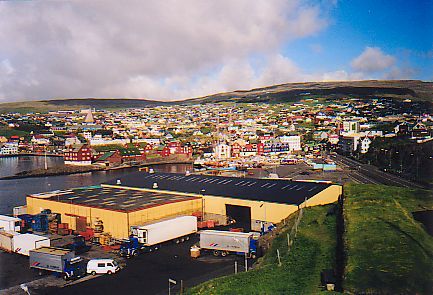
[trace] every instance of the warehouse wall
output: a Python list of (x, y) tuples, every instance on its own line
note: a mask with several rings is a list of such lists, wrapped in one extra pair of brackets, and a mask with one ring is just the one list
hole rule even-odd
[(300, 205), (303, 206), (308, 206), (306, 207), (312, 206), (329, 204), (337, 201), (339, 196), (342, 194), (342, 186), (338, 185), (331, 185), (331, 186), (325, 189), (311, 198), (307, 200), (305, 205), (305, 202)]
[(128, 213), (129, 215), (129, 225), (142, 225), (150, 221), (161, 219), (172, 216), (189, 215), (195, 212), (201, 212), (202, 208), (202, 201), (200, 197), (195, 199), (189, 200), (171, 203), (166, 204), (132, 212)]
[[(251, 208), (251, 219), (254, 221), (258, 220), (262, 221), (266, 221), (274, 223), (277, 223), (298, 209), (296, 205), (281, 204), (265, 202), (238, 199), (221, 197), (211, 196), (204, 196), (204, 210), (206, 214), (216, 214), (222, 216), (226, 216), (226, 204), (236, 205), (243, 206), (247, 206)], [(259, 206), (264, 205), (261, 207)]]
[(76, 231), (76, 218), (72, 215), (83, 216), (87, 218), (87, 223), (90, 223), (93, 227), (93, 223), (98, 219), (103, 220), (104, 232), (110, 233), (113, 237), (120, 238), (128, 237), (128, 227), (127, 214), (123, 212), (112, 211), (99, 208), (93, 208), (71, 203), (64, 203), (41, 198), (27, 197), (27, 209), (29, 214), (35, 214), (39, 213), (44, 209), (51, 209), (52, 212), (61, 214), (62, 223), (68, 223), (70, 228)]

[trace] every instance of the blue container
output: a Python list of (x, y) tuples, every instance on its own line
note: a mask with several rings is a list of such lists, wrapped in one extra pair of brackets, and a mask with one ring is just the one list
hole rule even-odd
[(34, 215), (33, 218), (31, 225), (33, 231), (42, 232), (47, 232), (48, 230), (48, 216), (45, 214), (36, 214), (38, 215)]

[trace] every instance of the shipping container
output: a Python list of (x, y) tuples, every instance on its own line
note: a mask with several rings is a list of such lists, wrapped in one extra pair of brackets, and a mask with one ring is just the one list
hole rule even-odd
[(146, 246), (150, 246), (179, 238), (184, 237), (197, 232), (197, 217), (193, 216), (183, 216), (150, 224), (141, 226), (132, 226), (131, 229), (132, 235), (138, 238), (138, 242)]
[(8, 231), (19, 232), (20, 230), (21, 221), (19, 218), (2, 215), (0, 215), (0, 228), (3, 228), (4, 231)]
[(14, 236), (13, 241), (14, 252), (24, 255), (29, 256), (29, 251), (35, 249), (45, 246), (46, 247), (50, 247), (50, 239), (46, 237), (38, 235), (25, 233), (27, 234), (21, 234)]

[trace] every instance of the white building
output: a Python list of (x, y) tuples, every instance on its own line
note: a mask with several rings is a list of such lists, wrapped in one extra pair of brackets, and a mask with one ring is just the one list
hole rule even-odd
[(7, 142), (3, 144), (3, 145), (0, 149), (0, 155), (11, 155), (18, 154), (18, 143), (14, 142)]
[(359, 121), (349, 120), (351, 121), (343, 121), (343, 132), (348, 133), (358, 133), (360, 130), (360, 125)]
[(289, 150), (292, 151), (301, 151), (301, 137), (296, 135), (297, 136), (283, 136), (279, 138), (281, 143), (284, 143), (289, 145)]
[(231, 147), (228, 145), (224, 143), (221, 143), (217, 145), (214, 150), (214, 157), (217, 159), (227, 159), (231, 157)]
[(369, 137), (365, 136), (365, 137), (360, 139), (360, 144), (359, 142), (360, 148), (360, 153), (364, 154), (368, 152), (370, 145), (372, 141)]

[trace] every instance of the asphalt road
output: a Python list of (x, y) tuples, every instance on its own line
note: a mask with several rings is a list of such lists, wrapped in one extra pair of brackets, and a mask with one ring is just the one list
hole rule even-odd
[[(94, 295), (101, 294), (111, 294), (115, 293), (124, 294), (168, 294), (168, 279), (170, 278), (178, 282), (172, 288), (172, 294), (178, 294), (180, 290), (181, 279), (184, 287), (188, 288), (213, 278), (233, 273), (234, 271), (234, 261), (238, 260), (239, 271), (243, 271), (244, 265), (243, 258), (234, 255), (230, 255), (224, 258), (205, 255), (197, 259), (191, 259), (189, 251), (190, 247), (198, 240), (194, 239), (179, 245), (171, 244), (164, 245), (158, 252), (145, 254), (127, 261), (127, 266), (115, 275), (103, 275), (99, 277), (62, 288), (56, 288), (35, 290), (30, 294), (60, 294), (64, 295), (71, 294), (75, 295), (80, 294), (90, 294)], [(251, 266), (252, 261), (248, 262)]]
[(372, 165), (364, 164), (352, 159), (336, 154), (338, 155), (334, 155), (333, 160), (339, 165), (344, 168), (348, 170), (348, 176), (356, 182), (370, 184), (381, 184), (397, 186), (411, 188), (425, 188), (420, 185), (395, 175), (380, 170), (376, 167)]

